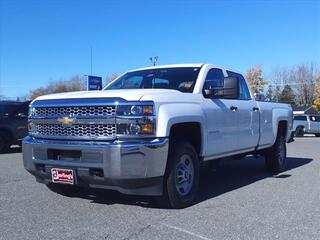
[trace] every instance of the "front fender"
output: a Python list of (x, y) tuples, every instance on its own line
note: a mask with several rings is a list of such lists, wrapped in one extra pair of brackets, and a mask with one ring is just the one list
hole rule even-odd
[[(206, 149), (206, 137), (205, 139), (206, 127), (205, 120), (203, 110), (199, 104), (191, 103), (170, 103), (168, 104), (164, 104), (160, 105), (158, 109), (157, 130), (157, 137), (168, 137), (170, 134), (170, 130), (173, 125), (179, 123), (196, 122), (200, 124), (202, 141), (201, 154), (202, 155), (204, 149)], [(185, 134), (188, 134), (188, 130), (187, 128)]]

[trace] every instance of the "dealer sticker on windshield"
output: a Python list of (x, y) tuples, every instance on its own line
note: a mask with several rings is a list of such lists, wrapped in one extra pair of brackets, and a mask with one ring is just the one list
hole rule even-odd
[(74, 184), (74, 174), (72, 169), (65, 169), (53, 168), (51, 169), (52, 181), (54, 183), (61, 183), (70, 184)]

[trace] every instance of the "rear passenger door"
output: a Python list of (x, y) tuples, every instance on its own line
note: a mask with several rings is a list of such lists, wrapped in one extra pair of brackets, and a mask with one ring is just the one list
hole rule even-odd
[(239, 82), (239, 98), (236, 103), (237, 111), (237, 125), (236, 134), (237, 138), (236, 143), (238, 150), (242, 152), (252, 151), (257, 146), (259, 139), (260, 132), (259, 119), (260, 110), (257, 105), (256, 101), (251, 97), (249, 89), (244, 77), (241, 74), (230, 71), (227, 71), (228, 76), (238, 78)]

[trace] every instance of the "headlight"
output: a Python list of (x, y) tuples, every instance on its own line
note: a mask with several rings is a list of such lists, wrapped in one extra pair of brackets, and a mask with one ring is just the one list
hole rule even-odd
[(28, 117), (33, 117), (31, 116), (35, 115), (35, 108), (30, 106), (29, 109)]
[(118, 105), (117, 108), (117, 115), (122, 116), (149, 116), (153, 115), (153, 105)]
[(117, 132), (118, 136), (124, 137), (128, 136), (151, 135), (155, 134), (155, 127), (156, 121), (153, 102), (136, 102), (122, 105), (120, 104), (116, 106), (116, 116)]

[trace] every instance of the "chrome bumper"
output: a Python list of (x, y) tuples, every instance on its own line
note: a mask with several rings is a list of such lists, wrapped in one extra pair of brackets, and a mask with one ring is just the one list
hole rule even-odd
[[(117, 190), (125, 194), (146, 195), (162, 195), (162, 182), (166, 167), (168, 151), (168, 138), (160, 138), (145, 140), (134, 140), (109, 142), (83, 141), (62, 141), (37, 139), (29, 136), (23, 139), (23, 161), (25, 169), (35, 176), (37, 180), (42, 183), (51, 183), (51, 168), (56, 167), (74, 169), (76, 176), (76, 183), (79, 185)], [(50, 159), (51, 157), (47, 150), (61, 151), (62, 150), (73, 150), (81, 152), (81, 157), (76, 159)]]

